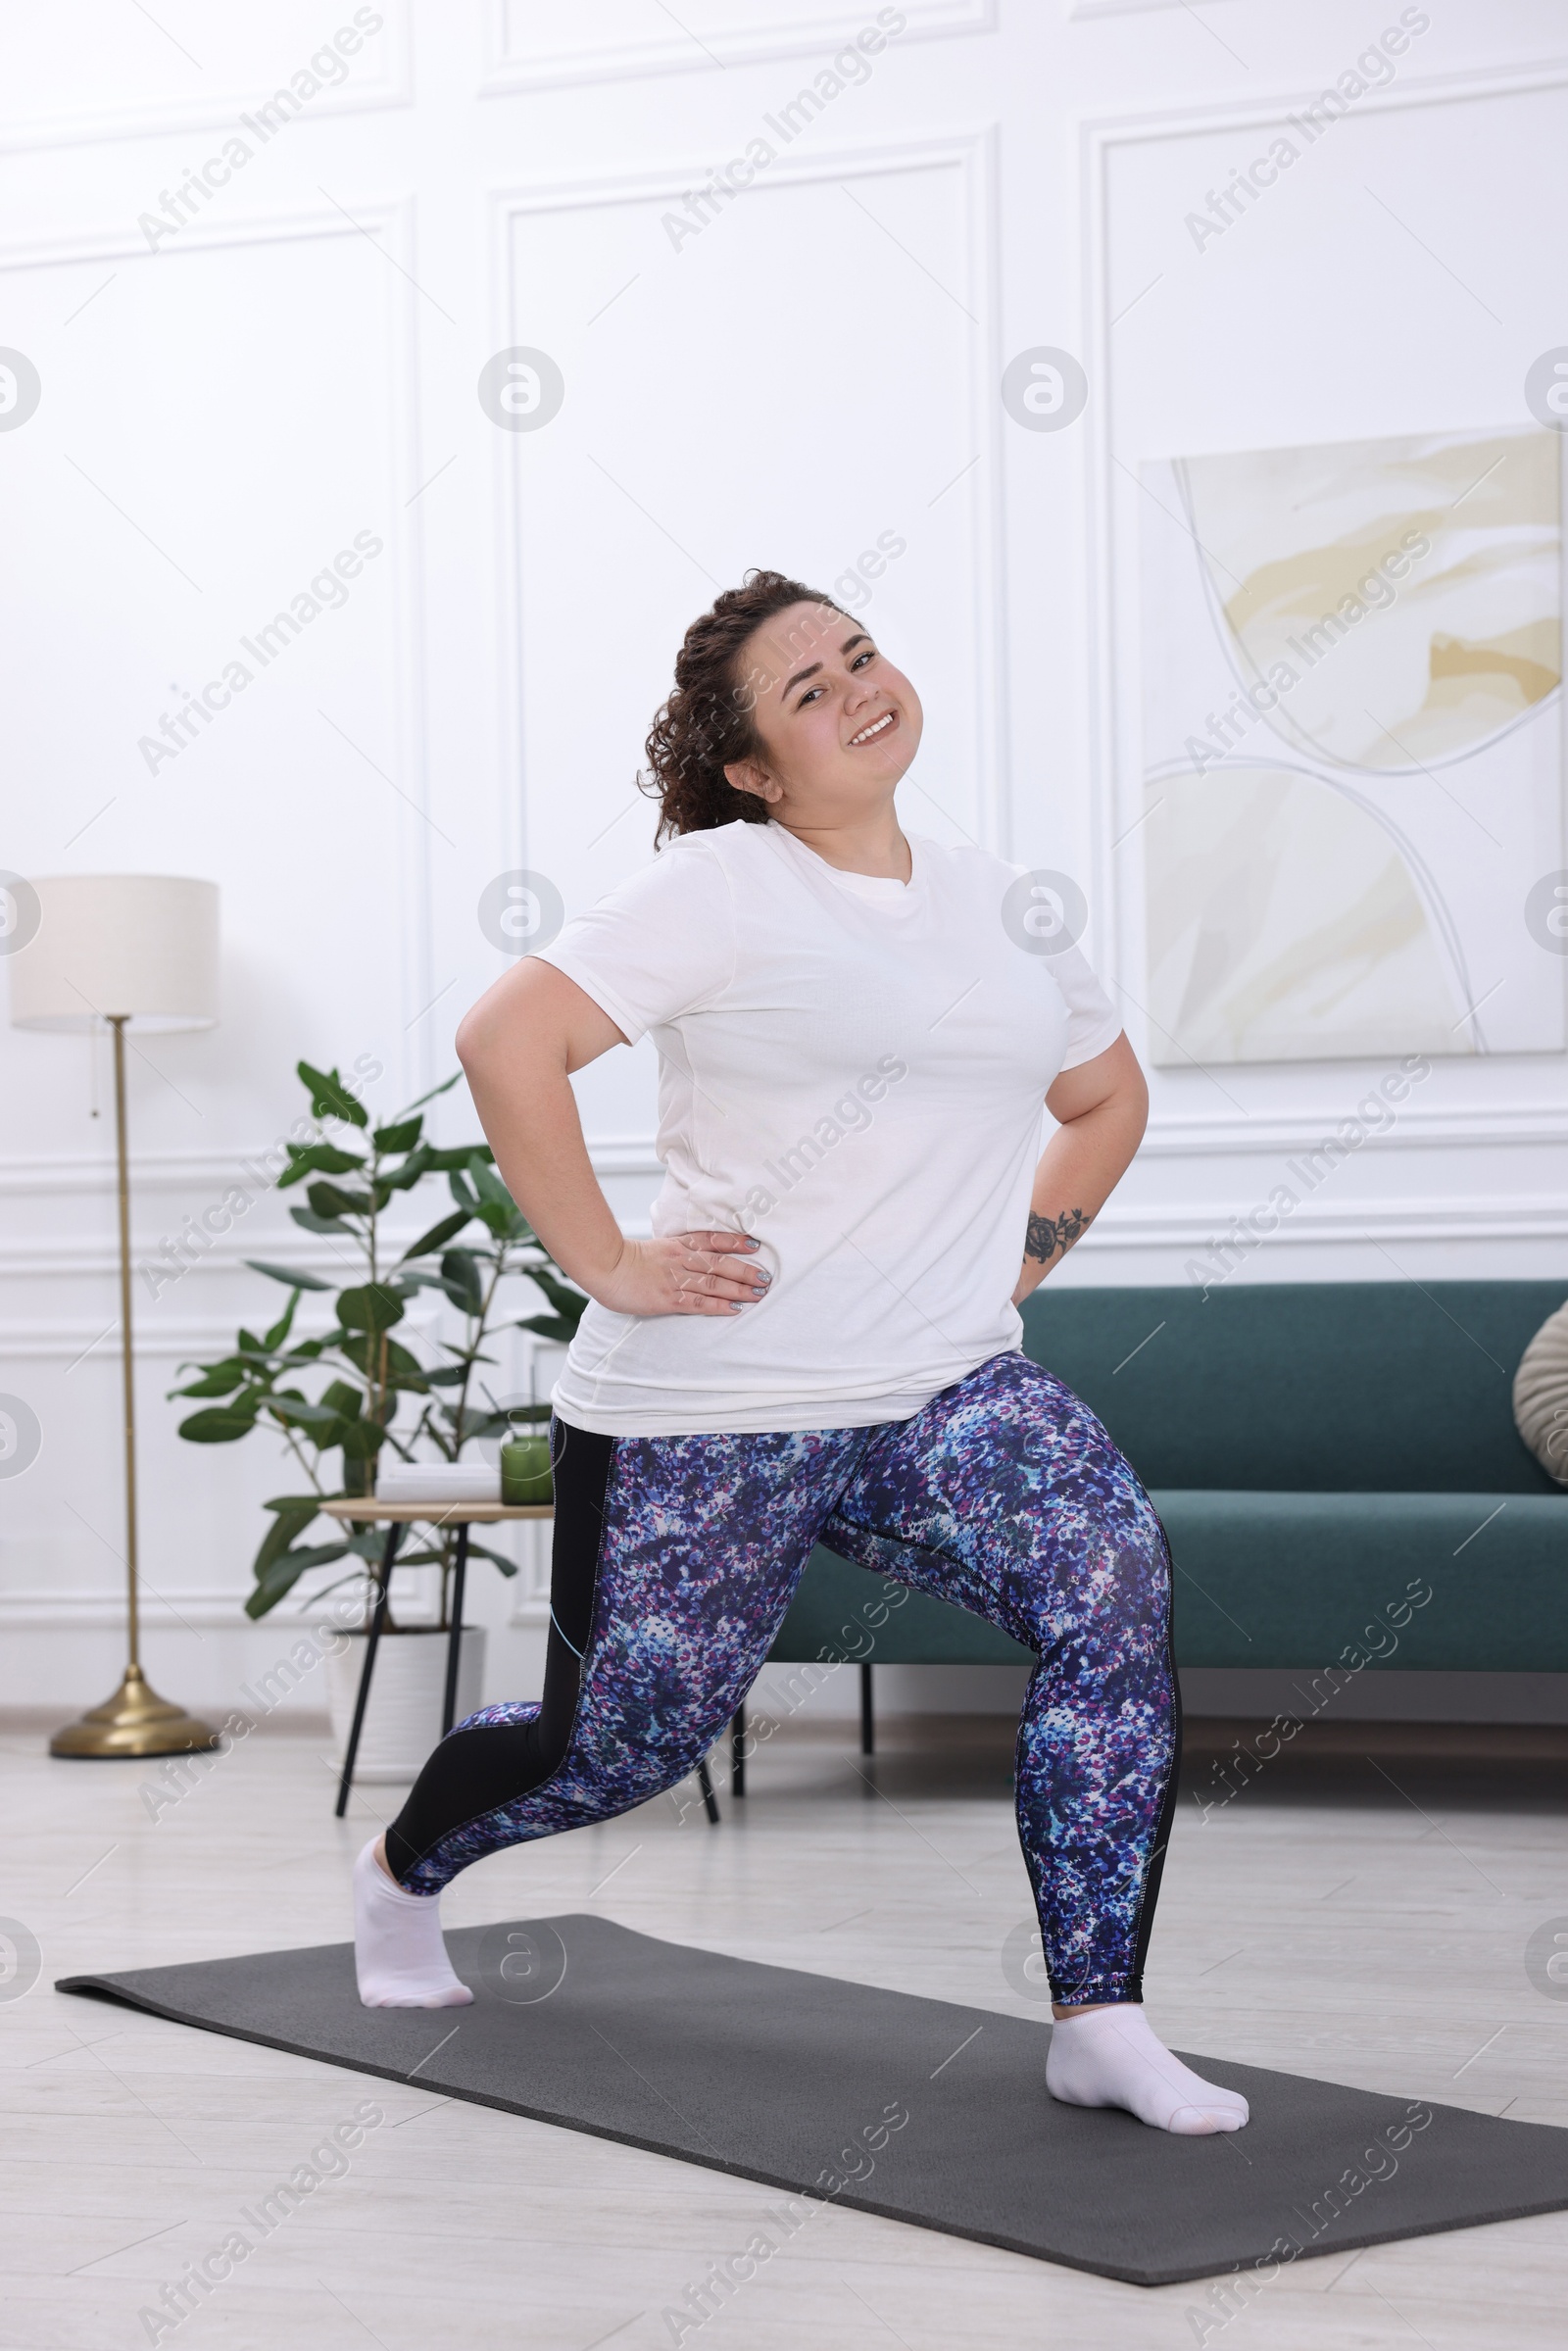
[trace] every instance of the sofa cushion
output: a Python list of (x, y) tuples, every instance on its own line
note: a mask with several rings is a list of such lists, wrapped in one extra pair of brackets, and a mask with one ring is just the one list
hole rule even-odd
[(775, 1661), (989, 1663), (1033, 1664), (1033, 1653), (970, 1612), (848, 1562), (819, 1545), (814, 1550), (769, 1655)]
[(1026, 1351), (1064, 1380), (1098, 1413), (1149, 1487), (1347, 1492), (1552, 1494), (1555, 1490), (1513, 1427), (1511, 1382), (1527, 1344), (1565, 1296), (1563, 1282), (1235, 1284), (1220, 1288), (1075, 1288), (1053, 1281), (1034, 1294), (1023, 1308)]
[(1152, 1497), (1166, 1527), (1176, 1573), (1174, 1622), (1177, 1659), (1186, 1665), (1299, 1667), (1308, 1678), (1359, 1649), (1369, 1668), (1568, 1671), (1568, 1509), (1561, 1495), (1480, 1493), (1342, 1494), (1154, 1489)]
[[(1156, 1489), (1152, 1495), (1169, 1537), (1175, 1572), (1174, 1639), (1177, 1661), (1185, 1666), (1298, 1667), (1307, 1708), (1346, 1679), (1376, 1669), (1568, 1671), (1568, 1510), (1559, 1494), (1298, 1493)], [(845, 1561), (818, 1545), (770, 1653), (775, 1662), (1030, 1663), (1031, 1653), (974, 1615)]]

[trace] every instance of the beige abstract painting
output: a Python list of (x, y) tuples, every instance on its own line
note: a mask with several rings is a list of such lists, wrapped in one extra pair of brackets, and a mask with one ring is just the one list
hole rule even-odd
[(1544, 952), (1526, 927), (1523, 903), (1540, 876), (1563, 865), (1561, 441), (1537, 429), (1416, 437), (1161, 462), (1145, 467), (1144, 802), (1148, 971), (1155, 1062), (1170, 1064), (1561, 1050), (1567, 1040), (1563, 958)]

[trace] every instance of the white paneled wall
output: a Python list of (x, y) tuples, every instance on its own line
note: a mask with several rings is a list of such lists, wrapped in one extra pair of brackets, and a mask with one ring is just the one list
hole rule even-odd
[[(909, 827), (1075, 873), (1092, 906), (1088, 945), (1140, 1033), (1138, 467), (1179, 452), (1525, 422), (1524, 371), (1562, 340), (1568, 69), (1555, 0), (1453, 0), (1293, 179), (1201, 253), (1184, 215), (1401, 13), (1392, 3), (1131, 0), (504, 0), (249, 8), (162, 0), (155, 17), (103, 0), (49, 13), (2, 0), (8, 69), (0, 108), (0, 341), (39, 369), (38, 411), (1, 440), (9, 669), (0, 864), (16, 872), (159, 870), (212, 877), (223, 891), (224, 1019), (211, 1035), (139, 1041), (131, 1074), (137, 1258), (196, 1224), (209, 1244), (182, 1277), (137, 1287), (150, 1669), (186, 1702), (222, 1709), (291, 1640), (239, 1614), (263, 1498), (293, 1482), (262, 1439), (228, 1450), (181, 1445), (166, 1396), (183, 1362), (266, 1310), (248, 1255), (318, 1256), (251, 1167), (300, 1112), (294, 1059), (359, 1064), (382, 1114), (448, 1073), (457, 1016), (503, 964), (475, 913), (494, 876), (526, 864), (579, 907), (651, 854), (652, 817), (630, 783), (684, 623), (752, 563), (795, 570), (863, 612), (921, 686), (929, 733), (905, 794)], [(38, 1414), (42, 1453), (0, 1487), (0, 1700), (76, 1707), (107, 1692), (119, 1667), (121, 1520), (110, 1108), (102, 1049), (0, 1028), (0, 1385)], [(1390, 1131), (1348, 1159), (1237, 1278), (1550, 1273), (1568, 1265), (1560, 1057), (1440, 1064)], [(1311, 1065), (1157, 1073), (1152, 1139), (1121, 1195), (1058, 1279), (1166, 1281), (1351, 1110), (1379, 1069)], [(611, 1197), (635, 1223), (653, 1183), (651, 1055), (639, 1049), (584, 1074), (583, 1110)], [(1078, 353), (1091, 381), (1086, 413), (1060, 433), (1020, 431), (997, 396), (1005, 362), (1041, 343)], [(521, 1543), (518, 1585), (477, 1574), (496, 1692), (533, 1686), (543, 1554)], [(561, 414), (537, 433), (498, 430), (475, 393), (490, 356), (516, 345), (547, 351), (565, 380)], [(461, 1092), (439, 1112), (444, 1140), (475, 1131)], [(342, 549), (362, 557), (342, 592), (322, 579)]]

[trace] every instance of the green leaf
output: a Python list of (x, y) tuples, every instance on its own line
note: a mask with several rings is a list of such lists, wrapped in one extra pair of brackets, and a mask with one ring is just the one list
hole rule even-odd
[(282, 1599), (297, 1579), (300, 1570), (280, 1571), (274, 1562), (267, 1582), (258, 1584), (244, 1602), (244, 1612), (254, 1620), (259, 1620)]
[(555, 1408), (550, 1402), (523, 1404), (504, 1408), (499, 1417), (509, 1422), (515, 1421), (533, 1424), (548, 1421)]
[(336, 1432), (343, 1424), (340, 1416), (328, 1406), (300, 1397), (275, 1396), (268, 1398), (268, 1408), (273, 1418), (288, 1426), (298, 1426), (313, 1432), (319, 1432), (315, 1441), (324, 1447), (337, 1442), (336, 1434), (328, 1436), (327, 1432)]
[(405, 1305), (399, 1289), (389, 1284), (374, 1284), (344, 1290), (338, 1298), (337, 1309), (341, 1323), (346, 1330), (382, 1332), (404, 1319)]
[(452, 1284), (445, 1275), (424, 1266), (400, 1272), (399, 1279), (407, 1285), (411, 1294), (422, 1289), (436, 1289), (454, 1304), (466, 1311), (465, 1291), (454, 1289)]
[(493, 1166), (475, 1157), (471, 1167), (471, 1180), (480, 1199), (511, 1209), (515, 1209), (515, 1203), (508, 1188)]
[(217, 1396), (230, 1394), (252, 1376), (249, 1367), (231, 1358), (226, 1361), (213, 1366), (199, 1380), (169, 1394), (189, 1396)]
[(283, 1346), (289, 1334), (297, 1306), (299, 1292), (292, 1291), (281, 1317), (270, 1327), (264, 1338), (264, 1347), (270, 1354)]
[(299, 1569), (329, 1564), (346, 1554), (349, 1545), (343, 1541), (335, 1541), (291, 1551), (283, 1556), (293, 1562), (298, 1562)]
[(373, 1485), (373, 1470), (371, 1465), (344, 1456), (344, 1498), (370, 1497)]
[(369, 1529), (351, 1535), (346, 1542), (345, 1548), (356, 1555), (379, 1564), (384, 1557), (386, 1539), (385, 1528)]
[(570, 1320), (558, 1316), (536, 1316), (520, 1320), (514, 1326), (554, 1342), (568, 1344), (575, 1338), (579, 1318)]
[(469, 1249), (454, 1249), (446, 1251), (441, 1258), (441, 1275), (449, 1297), (460, 1309), (472, 1316), (479, 1316), (483, 1306), (483, 1286), (473, 1252)]
[(364, 1192), (349, 1192), (328, 1181), (318, 1180), (308, 1187), (307, 1198), (311, 1208), (318, 1216), (334, 1217), (369, 1214), (371, 1207), (370, 1194)]
[(441, 1172), (458, 1171), (471, 1171), (474, 1166), (493, 1157), (488, 1145), (467, 1145), (431, 1150), (430, 1162), (433, 1169)]
[(387, 1358), (389, 1374), (396, 1385), (414, 1392), (422, 1393), (428, 1388), (424, 1368), (409, 1350), (395, 1342), (389, 1342)]
[(368, 1125), (368, 1113), (363, 1104), (348, 1091), (336, 1070), (324, 1074), (302, 1059), (297, 1065), (297, 1074), (311, 1092), (313, 1114), (318, 1118), (336, 1115), (361, 1129)]
[[(382, 1340), (378, 1335), (363, 1332), (345, 1332), (338, 1342), (339, 1351), (368, 1385), (378, 1382), (381, 1376), (380, 1362)], [(420, 1394), (426, 1392), (427, 1382), (423, 1369), (409, 1351), (393, 1341), (387, 1344), (386, 1372), (390, 1388)]]
[(340, 1174), (358, 1172), (365, 1167), (363, 1154), (346, 1151), (325, 1141), (307, 1146), (287, 1145), (288, 1164), (277, 1180), (277, 1189), (289, 1188), (310, 1173)]
[(418, 1099), (409, 1106), (409, 1111), (420, 1109), (427, 1103), (446, 1094), (460, 1083), (463, 1073), (460, 1069)]
[(380, 1180), (389, 1193), (411, 1190), (430, 1171), (434, 1155), (427, 1145), (421, 1143), (408, 1154), (400, 1168), (382, 1174)]
[(460, 1387), (468, 1376), (468, 1367), (466, 1361), (425, 1372), (426, 1385), (431, 1388)]
[[(267, 1261), (245, 1260), (248, 1267), (296, 1291), (326, 1292), (333, 1288), (330, 1283), (309, 1272), (278, 1266)], [(297, 1208), (293, 1213), (298, 1217), (302, 1214)]]
[(270, 1562), (267, 1571), (245, 1602), (245, 1612), (254, 1620), (266, 1614), (283, 1598), (307, 1569), (326, 1564), (344, 1556), (349, 1548), (343, 1542), (284, 1551)]
[(469, 1211), (465, 1207), (441, 1219), (409, 1248), (399, 1262), (403, 1264), (440, 1249), (470, 1221)]
[(231, 1443), (248, 1435), (255, 1424), (261, 1397), (259, 1393), (246, 1406), (235, 1408), (217, 1407), (194, 1414), (180, 1424), (177, 1432), (180, 1437), (193, 1443), (210, 1444)]
[(508, 1411), (476, 1411), (470, 1408), (464, 1418), (464, 1442), (484, 1442), (498, 1437), (505, 1438), (512, 1429), (512, 1414)]
[(446, 1283), (440, 1273), (425, 1266), (406, 1266), (400, 1263), (396, 1271), (396, 1278), (407, 1295), (412, 1297), (421, 1290), (432, 1288), (446, 1292)]
[(340, 1423), (341, 1432), (340, 1443), (346, 1460), (374, 1460), (387, 1440), (387, 1431), (377, 1422), (362, 1418)]
[(514, 1562), (470, 1538), (468, 1549), (470, 1557), (478, 1556), (487, 1559), (508, 1577), (514, 1577), (517, 1570)]
[(585, 1294), (558, 1279), (553, 1272), (541, 1267), (529, 1269), (528, 1278), (534, 1282), (558, 1313), (564, 1318), (580, 1318), (589, 1301)]
[(285, 1506), (276, 1506), (276, 1515), (253, 1561), (253, 1575), (258, 1582), (263, 1581), (273, 1560), (295, 1541), (319, 1513), (319, 1502), (316, 1496), (301, 1499), (295, 1497)]
[[(320, 1215), (314, 1209), (295, 1206), (290, 1209), (291, 1218), (304, 1230), (322, 1235), (345, 1236), (358, 1241), (360, 1237), (353, 1228), (339, 1218)], [(317, 1286), (323, 1288), (330, 1287), (324, 1283)]]
[(334, 1381), (323, 1391), (319, 1400), (347, 1420), (361, 1416), (364, 1400), (361, 1392), (344, 1382)]
[(413, 1116), (374, 1130), (371, 1139), (376, 1150), (382, 1153), (399, 1154), (411, 1151), (418, 1143), (423, 1123), (422, 1117)]

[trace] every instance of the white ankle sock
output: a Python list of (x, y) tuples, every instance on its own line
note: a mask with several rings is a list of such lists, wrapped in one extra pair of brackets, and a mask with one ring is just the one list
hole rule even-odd
[(359, 1853), (354, 1868), (356, 1972), (361, 2002), (368, 2007), (445, 2007), (471, 2003), (474, 1993), (457, 1978), (448, 1959), (439, 1921), (439, 1896), (413, 1895), (397, 1885), (376, 1862), (373, 1839)]
[(1250, 2113), (1245, 2097), (1202, 2081), (1162, 2045), (1148, 2023), (1141, 2004), (1121, 2002), (1054, 2023), (1046, 2069), (1047, 2088), (1057, 2100), (1081, 2106), (1124, 2108), (1148, 2125), (1179, 2134), (1203, 2134), (1245, 2128)]

